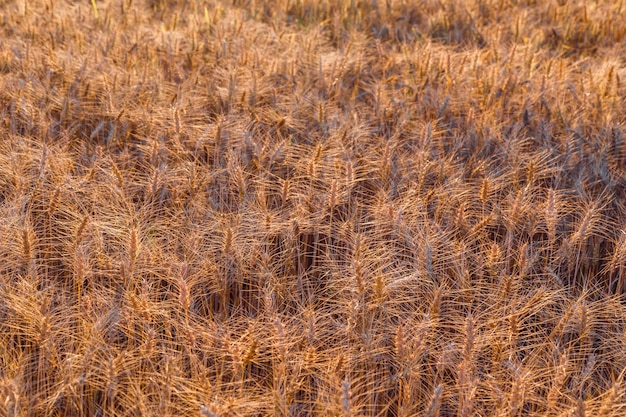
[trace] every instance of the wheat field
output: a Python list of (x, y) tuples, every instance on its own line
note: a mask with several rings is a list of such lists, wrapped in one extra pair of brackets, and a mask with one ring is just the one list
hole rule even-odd
[(0, 5), (0, 416), (199, 416), (424, 416), (429, 417), (626, 416), (626, 21), (625, 2), (616, 0), (334, 0), (1, 0)]

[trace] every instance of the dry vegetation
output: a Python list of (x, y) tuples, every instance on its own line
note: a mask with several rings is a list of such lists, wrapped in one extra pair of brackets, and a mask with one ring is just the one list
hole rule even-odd
[(625, 414), (626, 320), (626, 119), (626, 20), (621, 1), (446, 0), (394, 1), (239, 0), (155, 1), (3, 0), (0, 13), (0, 416), (508, 416), (620, 416)]

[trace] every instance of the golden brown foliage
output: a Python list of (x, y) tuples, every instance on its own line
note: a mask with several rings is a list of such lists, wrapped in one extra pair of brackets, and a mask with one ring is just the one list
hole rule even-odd
[(533, 416), (620, 416), (626, 413), (623, 378), (626, 367), (626, 155), (625, 129), (626, 27), (621, 1), (388, 0), (334, 1), (294, 0), (121, 0), (99, 1), (6, 0), (0, 4), (0, 409), (2, 416)]

